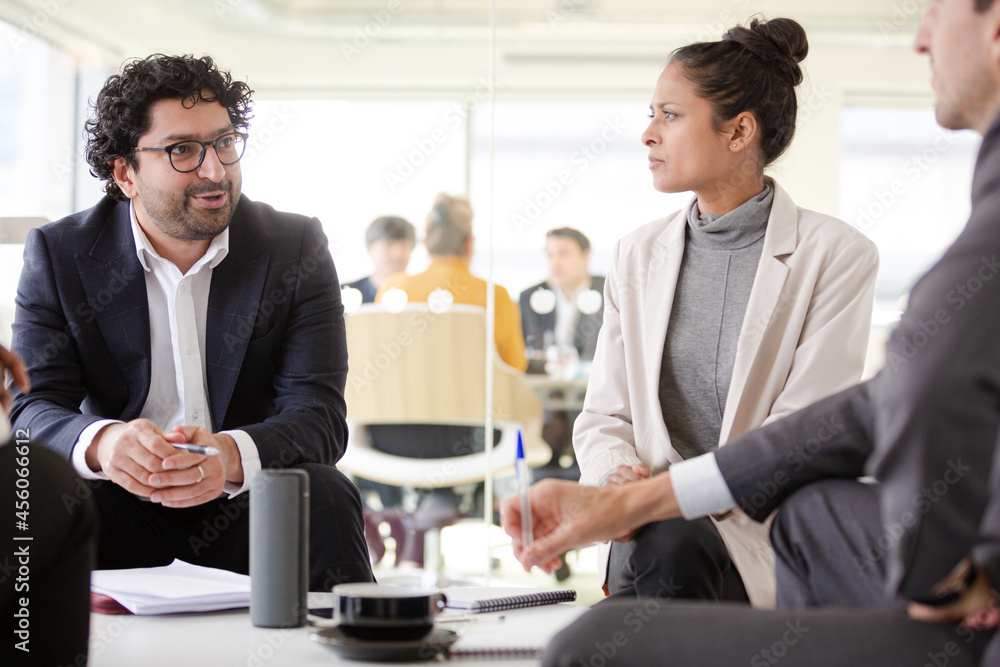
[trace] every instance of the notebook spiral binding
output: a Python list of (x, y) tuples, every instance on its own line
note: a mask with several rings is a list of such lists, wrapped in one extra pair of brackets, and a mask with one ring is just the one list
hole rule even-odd
[(450, 658), (460, 658), (475, 661), (481, 660), (486, 661), (501, 658), (540, 659), (544, 649), (536, 647), (524, 646), (511, 646), (507, 647), (500, 647), (455, 649), (447, 651)]
[(522, 608), (575, 600), (575, 591), (548, 591), (550, 592), (528, 594), (488, 600), (480, 600), (473, 608), (478, 612), (484, 613)]

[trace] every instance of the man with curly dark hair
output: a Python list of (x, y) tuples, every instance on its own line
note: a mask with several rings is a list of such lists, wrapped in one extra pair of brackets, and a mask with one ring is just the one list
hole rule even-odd
[[(154, 55), (131, 61), (101, 89), (86, 127), (89, 137), (86, 154), (94, 175), (104, 180), (106, 195), (95, 207), (32, 231), (25, 245), (25, 264), (18, 291), (13, 346), (23, 356), (32, 377), (32, 392), (16, 395), (12, 423), (65, 456), (88, 483), (100, 515), (99, 569), (163, 565), (175, 558), (239, 572), (248, 572), (248, 487), (256, 470), (298, 468), (309, 474), (311, 494), (310, 589), (327, 591), (335, 583), (373, 579), (364, 540), (360, 496), (349, 480), (334, 467), (347, 442), (344, 396), (347, 356), (340, 286), (320, 221), (278, 211), (242, 196), (240, 166), (252, 107), (250, 87), (218, 69), (210, 57)], [(199, 444), (197, 452), (179, 447)]]

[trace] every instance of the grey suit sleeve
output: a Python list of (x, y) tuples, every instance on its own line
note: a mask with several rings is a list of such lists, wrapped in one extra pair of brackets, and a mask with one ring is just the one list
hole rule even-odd
[(888, 568), (890, 590), (911, 599), (934, 601), (933, 588), (971, 551), (974, 558), (990, 572), (994, 585), (1000, 583), (997, 566), (1000, 553), (1000, 512), (995, 464), (1000, 414), (1000, 252), (1000, 184), (1000, 118), (984, 137), (973, 180), (971, 218), (960, 236), (912, 291), (906, 313), (887, 346), (887, 364), (873, 397), (880, 416), (875, 428), (880, 435), (871, 468), (883, 484), (882, 520), (898, 538), (893, 541)]
[(715, 453), (719, 468), (738, 506), (754, 520), (763, 521), (794, 491), (817, 480), (835, 477), (854, 478), (861, 476), (873, 446), (873, 418), (869, 395), (869, 383), (862, 383), (821, 400), (784, 418), (736, 438)]
[(909, 599), (934, 601), (932, 590), (976, 544), (991, 490), (989, 481), (1000, 422), (1000, 265), (993, 250), (1000, 250), (1000, 232), (996, 231), (996, 219), (977, 219), (975, 213), (965, 232), (912, 291), (907, 311), (888, 343), (886, 366), (873, 387), (872, 398), (876, 407), (878, 440), (870, 468), (882, 484), (882, 523), (893, 540), (888, 567), (889, 589)]

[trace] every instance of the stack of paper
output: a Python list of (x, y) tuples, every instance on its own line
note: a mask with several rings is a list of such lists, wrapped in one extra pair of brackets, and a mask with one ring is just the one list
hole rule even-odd
[(134, 614), (145, 615), (204, 611), (248, 607), (250, 600), (250, 580), (248, 576), (222, 570), (194, 565), (175, 559), (170, 565), (161, 567), (93, 571), (91, 578), (91, 592), (113, 598)]

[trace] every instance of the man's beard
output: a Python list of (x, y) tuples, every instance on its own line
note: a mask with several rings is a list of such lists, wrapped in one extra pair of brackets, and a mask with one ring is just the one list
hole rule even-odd
[[(149, 187), (139, 178), (137, 184), (142, 203), (153, 224), (164, 233), (179, 240), (192, 241), (208, 240), (214, 238), (229, 226), (240, 196), (239, 183), (235, 185), (229, 178), (225, 178), (218, 183), (207, 183), (188, 186), (182, 195), (172, 195)], [(207, 192), (227, 192), (227, 201), (224, 207), (214, 209), (194, 208), (191, 198)]]

